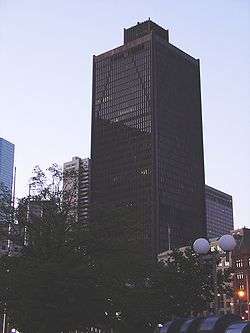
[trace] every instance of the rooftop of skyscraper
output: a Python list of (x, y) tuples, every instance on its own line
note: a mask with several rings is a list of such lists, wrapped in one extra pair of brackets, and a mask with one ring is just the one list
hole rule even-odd
[(163, 28), (154, 22), (149, 18), (147, 21), (141, 22), (137, 22), (137, 24), (127, 29), (124, 29), (124, 44), (125, 44), (131, 41), (144, 36), (152, 32), (153, 31), (155, 32), (164, 39), (168, 41), (169, 40), (168, 31)]

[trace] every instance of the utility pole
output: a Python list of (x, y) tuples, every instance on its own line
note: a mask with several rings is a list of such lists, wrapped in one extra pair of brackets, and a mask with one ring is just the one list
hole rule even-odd
[(6, 323), (6, 309), (4, 309), (3, 320), (2, 333), (5, 333)]
[(171, 229), (169, 225), (168, 226), (168, 249), (170, 252), (171, 248)]

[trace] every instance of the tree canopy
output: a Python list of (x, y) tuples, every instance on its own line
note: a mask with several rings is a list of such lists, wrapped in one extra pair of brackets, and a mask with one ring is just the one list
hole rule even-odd
[[(156, 324), (179, 315), (188, 315), (192, 312), (200, 312), (207, 309), (213, 297), (213, 292), (210, 265), (204, 265), (191, 250), (184, 252), (174, 251), (164, 264), (145, 254), (143, 243), (139, 236), (142, 226), (138, 225), (131, 208), (127, 207), (108, 212), (99, 211), (87, 226), (77, 222), (74, 215), (74, 202), (75, 175), (71, 175), (71, 185), (65, 188), (62, 181), (64, 176), (58, 166), (54, 165), (48, 169), (48, 175), (36, 166), (32, 180), (32, 187), (29, 196), (20, 200), (17, 209), (6, 214), (6, 222), (20, 232), (7, 236), (21, 247), (19, 255), (8, 255), (0, 257), (0, 289), (1, 311), (6, 307), (9, 322), (22, 332), (52, 333), (83, 329), (89, 327), (112, 328), (118, 333), (152, 332)], [(226, 288), (226, 278), (220, 277), (220, 288)], [(7, 207), (2, 203), (1, 207)]]

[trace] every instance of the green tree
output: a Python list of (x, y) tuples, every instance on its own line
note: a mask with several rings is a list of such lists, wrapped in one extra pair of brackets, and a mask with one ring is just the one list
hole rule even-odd
[[(11, 224), (13, 228), (19, 228), (23, 232), (7, 235), (11, 240), (22, 246), (19, 256), (1, 256), (1, 292), (2, 308), (7, 306), (9, 320), (19, 329), (26, 332), (59, 332), (79, 323), (81, 316), (81, 322), (85, 325), (89, 324), (90, 302), (82, 302), (88, 298), (88, 291), (92, 289), (93, 282), (88, 265), (86, 254), (80, 245), (86, 232), (82, 226), (76, 223), (73, 213), (74, 209), (72, 197), (74, 193), (67, 193), (62, 184), (62, 173), (55, 165), (48, 169), (48, 177), (40, 168), (36, 167), (32, 179), (32, 190), (26, 198), (21, 199), (14, 215), (14, 222), (3, 218), (3, 224)], [(72, 183), (76, 176), (72, 175)], [(70, 188), (72, 192), (73, 187), (71, 183)]]
[[(147, 255), (143, 240), (143, 226), (136, 221), (133, 207), (126, 207), (109, 211), (98, 211), (87, 226), (77, 222), (74, 213), (74, 189), (76, 185), (76, 175), (71, 174), (70, 186), (62, 186), (63, 173), (55, 165), (48, 169), (48, 175), (39, 168), (35, 167), (30, 195), (20, 200), (11, 223), (23, 230), (19, 234), (12, 236), (12, 240), (24, 245), (19, 256), (1, 256), (0, 261), (0, 293), (2, 309), (6, 306), (9, 320), (18, 329), (23, 332), (51, 333), (62, 332), (90, 327), (113, 328), (118, 333), (152, 332), (156, 324), (170, 319), (174, 316), (188, 315), (192, 312), (199, 312), (208, 308), (213, 295), (211, 280), (211, 267), (200, 263), (199, 259), (190, 251), (183, 253), (176, 251), (164, 264)], [(221, 288), (225, 288), (225, 280), (222, 275), (219, 280)]]

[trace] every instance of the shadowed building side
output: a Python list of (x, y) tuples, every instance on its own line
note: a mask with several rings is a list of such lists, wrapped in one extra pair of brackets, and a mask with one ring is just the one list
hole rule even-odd
[(151, 253), (157, 253), (168, 248), (169, 230), (171, 231), (171, 248), (190, 244), (195, 238), (206, 235), (204, 189), (204, 175), (199, 62), (168, 43), (168, 31), (149, 20), (124, 30), (124, 45), (93, 58), (92, 136), (91, 145), (92, 174), (91, 193), (91, 203), (94, 210), (101, 207), (108, 210), (122, 206), (135, 207), (137, 220), (144, 225), (143, 237)]
[(206, 213), (207, 229), (207, 234), (208, 238), (212, 238), (221, 236), (225, 234), (230, 234), (230, 231), (234, 229), (233, 210), (232, 196), (207, 185), (205, 187)]

